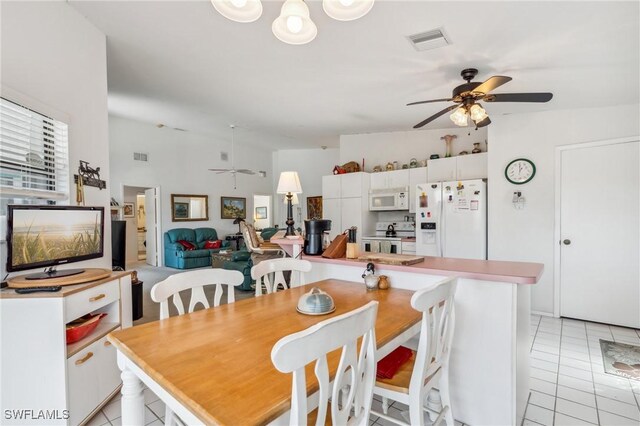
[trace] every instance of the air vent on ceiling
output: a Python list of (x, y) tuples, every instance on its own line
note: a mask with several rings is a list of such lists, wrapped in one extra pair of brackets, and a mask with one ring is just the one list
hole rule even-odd
[(134, 160), (137, 161), (142, 161), (147, 162), (148, 160), (148, 155), (149, 154), (145, 153), (134, 152)]
[(411, 35), (407, 37), (412, 46), (418, 51), (423, 51), (445, 46), (452, 43), (443, 28), (439, 28), (434, 30), (433, 30)]
[(221, 161), (227, 161), (229, 160), (229, 156), (228, 152), (222, 152), (221, 151), (220, 156)]

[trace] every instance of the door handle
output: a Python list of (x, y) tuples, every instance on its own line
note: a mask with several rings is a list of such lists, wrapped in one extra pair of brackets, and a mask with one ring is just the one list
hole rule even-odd
[(565, 239), (561, 242), (565, 245), (569, 245), (571, 244), (571, 240), (567, 239)]

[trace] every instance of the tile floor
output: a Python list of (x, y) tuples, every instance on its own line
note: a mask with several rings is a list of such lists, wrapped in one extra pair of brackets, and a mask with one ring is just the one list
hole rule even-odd
[[(604, 373), (599, 338), (625, 343), (640, 345), (640, 330), (612, 326), (575, 320), (550, 318), (532, 315), (531, 324), (530, 396), (523, 426), (552, 425), (596, 425), (611, 426), (640, 425), (640, 381), (630, 380)], [(86, 426), (121, 425), (120, 399), (119, 394), (91, 420)], [(144, 424), (156, 426), (163, 425), (165, 406), (149, 389), (145, 389), (146, 418)], [(402, 404), (395, 402), (390, 406), (389, 415), (401, 419), (401, 411), (408, 409)], [(370, 425), (381, 426), (394, 425), (388, 421), (371, 416)], [(374, 397), (373, 405), (375, 410), (381, 411), (380, 398)], [(457, 422), (455, 426), (464, 426)]]
[(619, 327), (568, 319), (559, 319), (532, 315), (531, 324), (530, 396), (523, 425), (597, 425), (616, 426), (640, 424), (640, 381), (631, 380), (604, 373), (599, 338), (630, 344), (640, 345), (640, 330)]

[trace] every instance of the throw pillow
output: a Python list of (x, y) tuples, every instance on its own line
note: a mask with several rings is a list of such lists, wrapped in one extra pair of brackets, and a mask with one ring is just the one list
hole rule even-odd
[(216, 249), (221, 248), (222, 244), (222, 241), (220, 240), (207, 240), (206, 242), (205, 240), (204, 248), (207, 249)]
[(176, 242), (183, 246), (184, 250), (187, 251), (195, 250), (196, 248), (196, 246), (192, 243), (188, 241), (184, 240), (179, 240)]

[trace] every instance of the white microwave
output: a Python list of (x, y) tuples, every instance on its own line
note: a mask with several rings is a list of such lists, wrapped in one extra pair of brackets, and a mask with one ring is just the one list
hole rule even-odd
[(395, 189), (371, 190), (369, 196), (369, 211), (384, 211), (405, 210), (409, 210), (409, 197), (408, 188), (399, 188)]

